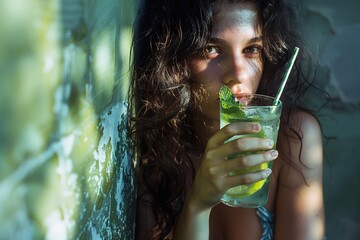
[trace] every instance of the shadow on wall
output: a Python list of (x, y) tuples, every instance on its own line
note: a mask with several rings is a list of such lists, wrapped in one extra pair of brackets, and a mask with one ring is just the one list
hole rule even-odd
[(304, 0), (302, 4), (304, 13), (304, 22), (303, 26), (306, 36), (314, 45), (319, 58), (319, 78), (321, 85), (331, 96), (330, 102), (321, 113), (321, 121), (325, 134), (333, 138), (329, 141), (325, 141), (324, 187), (326, 218), (326, 235), (329, 240), (336, 239), (351, 240), (360, 239), (360, 209), (359, 205), (360, 199), (360, 189), (357, 181), (360, 164), (360, 155), (355, 152), (359, 148), (360, 136), (360, 97), (359, 93), (360, 87), (359, 75), (360, 71), (358, 58), (360, 53), (359, 43), (360, 39), (360, 16), (357, 11), (360, 7), (360, 1), (351, 0), (344, 4), (335, 0), (331, 0), (324, 2), (320, 1)]
[(128, 74), (129, 54), (133, 17), (136, 1), (99, 0), (90, 2), (78, 0), (5, 0), (0, 3), (0, 118), (0, 130), (0, 239), (131, 239), (133, 235), (135, 200), (134, 165), (126, 133), (127, 117), (126, 101), (128, 86)]

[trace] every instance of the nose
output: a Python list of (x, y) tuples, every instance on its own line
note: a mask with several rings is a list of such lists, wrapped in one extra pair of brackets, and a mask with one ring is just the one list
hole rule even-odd
[(225, 85), (229, 85), (240, 84), (244, 82), (249, 76), (248, 75), (248, 70), (250, 69), (247, 69), (249, 64), (247, 59), (239, 53), (235, 53), (228, 57), (224, 62), (225, 66), (223, 68), (224, 70), (223, 81)]

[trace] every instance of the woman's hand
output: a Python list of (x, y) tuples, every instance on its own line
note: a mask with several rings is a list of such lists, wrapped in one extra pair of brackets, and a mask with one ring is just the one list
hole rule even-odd
[[(242, 184), (247, 184), (256, 182), (266, 178), (272, 171), (266, 170), (238, 175), (229, 174), (230, 172), (254, 166), (273, 160), (277, 157), (277, 151), (272, 149), (274, 142), (268, 139), (249, 137), (240, 138), (226, 143), (223, 143), (235, 135), (252, 134), (260, 131), (260, 125), (256, 123), (249, 123), (237, 122), (226, 126), (218, 131), (209, 139), (204, 153), (203, 158), (190, 191), (187, 195), (184, 207), (175, 231), (174, 239), (209, 239), (209, 219), (211, 210), (219, 201), (221, 197), (229, 188)], [(226, 160), (228, 155), (248, 151), (261, 151), (261, 153), (254, 154), (241, 157), (230, 160)]]
[[(229, 173), (237, 170), (254, 166), (274, 160), (278, 154), (276, 150), (272, 150), (274, 143), (272, 140), (252, 137), (247, 137), (241, 138), (225, 143), (224, 142), (235, 135), (256, 133), (260, 131), (260, 125), (256, 123), (239, 122), (228, 125), (218, 131), (209, 139), (204, 153), (202, 162), (197, 172), (188, 200), (192, 207), (200, 211), (212, 207), (218, 203), (222, 195), (230, 188), (239, 185), (253, 183), (264, 179), (270, 175), (271, 169), (266, 169), (261, 171), (232, 176)], [(261, 151), (261, 153), (236, 158), (228, 161), (226, 156), (246, 151)]]

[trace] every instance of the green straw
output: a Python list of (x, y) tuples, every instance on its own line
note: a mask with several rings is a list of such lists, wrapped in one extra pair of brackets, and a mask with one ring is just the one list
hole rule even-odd
[(273, 102), (273, 105), (277, 105), (279, 101), (281, 95), (283, 91), (289, 76), (292, 68), (294, 64), (294, 63), (299, 51), (299, 48), (297, 47), (295, 47), (293, 54), (288, 64), (286, 71), (283, 77), (281, 85), (277, 93)]

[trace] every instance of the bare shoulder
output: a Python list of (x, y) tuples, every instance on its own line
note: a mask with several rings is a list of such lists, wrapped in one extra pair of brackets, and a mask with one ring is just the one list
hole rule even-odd
[(301, 110), (297, 110), (292, 112), (289, 119), (289, 123), (282, 132), (280, 136), (279, 143), (282, 155), (282, 160), (281, 176), (287, 176), (286, 183), (291, 179), (295, 182), (303, 182), (299, 179), (307, 180), (305, 179), (312, 179), (321, 177), (322, 173), (323, 155), (322, 138), (321, 127), (316, 117), (309, 113)]
[(279, 160), (279, 182), (277, 190), (276, 205), (276, 225), (275, 234), (278, 239), (324, 239), (324, 219), (322, 178), (323, 174), (323, 156), (322, 137), (320, 125), (316, 118), (312, 115), (304, 111), (294, 111), (289, 118), (288, 126), (284, 127), (279, 134), (279, 158), (275, 163)]
[(303, 163), (309, 167), (313, 165), (318, 165), (321, 158), (322, 160), (322, 135), (320, 125), (317, 119), (311, 114), (304, 111), (295, 111), (292, 118), (295, 124), (294, 129), (299, 132), (299, 136), (301, 137), (301, 142), (300, 159)]
[(313, 136), (317, 135), (318, 136), (320, 137), (321, 135), (320, 126), (318, 120), (311, 114), (307, 112), (303, 111), (295, 111), (292, 115), (294, 116), (290, 119), (293, 119), (294, 122), (299, 124), (300, 131), (302, 132), (304, 137)]

